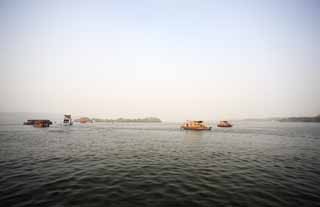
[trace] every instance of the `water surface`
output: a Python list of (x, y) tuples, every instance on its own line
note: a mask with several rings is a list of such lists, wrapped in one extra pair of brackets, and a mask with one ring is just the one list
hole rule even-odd
[(56, 122), (52, 127), (41, 129), (10, 122), (11, 123), (0, 122), (0, 206), (320, 206), (320, 125), (313, 123), (246, 122), (237, 122), (232, 130), (215, 128), (211, 131), (197, 132), (179, 130), (179, 123), (117, 124), (76, 124), (70, 127), (65, 127)]

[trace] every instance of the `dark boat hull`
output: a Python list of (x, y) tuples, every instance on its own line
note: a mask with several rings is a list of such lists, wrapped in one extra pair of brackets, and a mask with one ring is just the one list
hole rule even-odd
[(43, 123), (45, 124), (34, 124), (33, 126), (37, 128), (45, 128), (51, 126), (47, 123)]
[(207, 131), (211, 130), (211, 127), (205, 128), (196, 128), (184, 127), (180, 127), (185, 130), (201, 131)]
[(231, 125), (226, 125), (228, 126), (222, 125), (217, 125), (217, 127), (226, 128), (231, 128), (233, 126)]

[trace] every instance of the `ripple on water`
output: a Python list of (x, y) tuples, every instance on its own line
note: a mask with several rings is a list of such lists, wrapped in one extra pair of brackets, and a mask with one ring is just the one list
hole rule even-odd
[(306, 131), (292, 127), (278, 129), (273, 127), (269, 130), (268, 126), (236, 128), (229, 130), (216, 129), (212, 132), (187, 132), (178, 130), (176, 124), (152, 125), (97, 125), (77, 125), (67, 128), (60, 126), (47, 130), (24, 128), (0, 130), (0, 203), (4, 206), (319, 206), (320, 198), (320, 179), (320, 164), (318, 160), (320, 143), (319, 135), (313, 132), (306, 134), (312, 127), (308, 126)]

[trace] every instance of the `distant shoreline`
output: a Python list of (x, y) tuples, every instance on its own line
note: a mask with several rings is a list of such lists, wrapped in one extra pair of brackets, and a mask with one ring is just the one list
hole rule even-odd
[(288, 122), (308, 122), (319, 123), (320, 121), (320, 115), (316, 115), (318, 116), (308, 117), (283, 117), (265, 118), (260, 118), (262, 119), (256, 118), (243, 119), (240, 121), (271, 121)]
[(105, 119), (93, 118), (92, 120), (95, 122), (113, 123), (160, 123), (162, 122), (161, 119), (160, 119), (156, 117), (147, 117), (145, 118), (141, 118), (129, 119), (125, 118), (111, 119)]
[[(0, 116), (10, 119), (18, 118), (19, 122), (23, 122), (28, 119), (48, 119), (59, 122), (63, 117), (63, 113), (59, 113), (37, 112), (0, 112)], [(316, 116), (312, 116), (280, 117), (256, 118), (234, 119), (230, 119), (230, 121), (237, 121), (260, 122), (270, 121), (281, 122), (301, 122), (320, 123), (320, 114)], [(106, 119), (100, 118), (95, 118), (81, 117), (87, 119), (88, 122), (93, 121), (99, 123), (99, 122), (104, 123), (162, 123), (163, 121), (157, 117), (135, 118), (120, 118), (112, 119), (104, 118)], [(207, 120), (206, 122), (211, 123), (215, 123), (219, 120)], [(164, 121), (166, 122), (175, 123), (179, 123), (184, 121)], [(80, 119), (74, 119), (74, 122), (80, 122)]]
[(320, 115), (313, 117), (291, 117), (279, 119), (278, 121), (283, 122), (318, 122), (316, 123), (320, 122)]

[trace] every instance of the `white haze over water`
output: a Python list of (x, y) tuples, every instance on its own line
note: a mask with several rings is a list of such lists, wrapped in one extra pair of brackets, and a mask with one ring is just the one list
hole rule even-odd
[(178, 121), (186, 119), (201, 119), (208, 120), (282, 116), (312, 116), (320, 113), (320, 3), (316, 1), (250, 1), (0, 1), (0, 98), (0, 112), (26, 112), (67, 113), (105, 118), (156, 116), (167, 121)]

